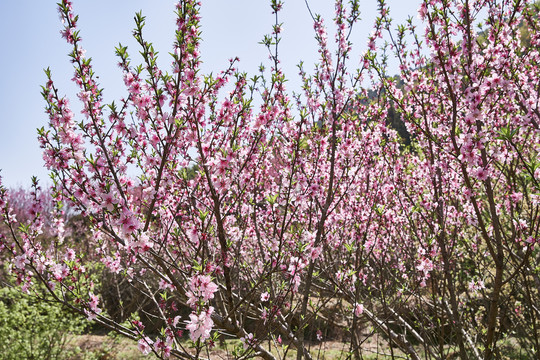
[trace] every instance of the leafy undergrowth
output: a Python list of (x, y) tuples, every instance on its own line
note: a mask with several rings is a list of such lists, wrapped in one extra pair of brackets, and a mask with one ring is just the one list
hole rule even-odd
[(38, 360), (61, 360), (66, 358), (70, 352), (69, 340), (73, 335), (82, 333), (87, 324), (83, 317), (67, 312), (60, 306), (46, 298), (38, 298), (34, 296), (24, 294), (18, 289), (4, 286), (0, 291), (0, 359), (5, 360), (34, 359)]

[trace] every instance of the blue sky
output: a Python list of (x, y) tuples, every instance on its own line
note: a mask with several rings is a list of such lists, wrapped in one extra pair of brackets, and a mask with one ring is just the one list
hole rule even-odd
[[(62, 93), (68, 95), (73, 105), (77, 88), (69, 81), (74, 75), (67, 54), (71, 49), (60, 36), (61, 25), (54, 0), (0, 1), (0, 41), (2, 48), (0, 55), (0, 167), (4, 185), (12, 187), (18, 185), (29, 186), (31, 176), (37, 175), (44, 184), (49, 177), (42, 165), (41, 154), (35, 129), (47, 125), (47, 117), (43, 110), (45, 104), (40, 94), (40, 87), (45, 81), (44, 68), (50, 67), (55, 83)], [(122, 75), (113, 52), (119, 42), (129, 47), (128, 51), (135, 61), (139, 50), (132, 39), (133, 15), (141, 9), (147, 18), (145, 34), (146, 40), (152, 42), (161, 55), (159, 63), (163, 69), (169, 69), (168, 53), (173, 42), (175, 21), (173, 1), (118, 0), (114, 1), (96, 0), (88, 1), (74, 0), (74, 11), (80, 15), (79, 26), (87, 56), (92, 57), (95, 71), (105, 91), (104, 96), (107, 103), (124, 96)], [(255, 75), (260, 63), (267, 63), (267, 50), (257, 43), (270, 32), (274, 20), (267, 0), (202, 0), (202, 38), (201, 53), (204, 73), (217, 72), (225, 68), (230, 57), (240, 57), (239, 69)], [(299, 89), (296, 65), (303, 60), (308, 71), (312, 69), (317, 57), (311, 18), (303, 0), (286, 0), (280, 19), (284, 24), (283, 38), (280, 48), (281, 61), (291, 90)], [(352, 38), (358, 56), (365, 47), (366, 40), (376, 15), (377, 0), (360, 1), (363, 20), (356, 28)], [(408, 15), (415, 16), (420, 0), (392, 0), (386, 2), (390, 5), (391, 17), (402, 24)], [(329, 26), (333, 15), (333, 0), (309, 0), (313, 12), (322, 14)]]

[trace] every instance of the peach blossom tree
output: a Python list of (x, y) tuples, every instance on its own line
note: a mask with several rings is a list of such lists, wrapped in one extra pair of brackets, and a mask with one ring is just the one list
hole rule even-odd
[[(425, 0), (418, 11), (425, 28), (420, 36), (412, 21), (393, 30), (388, 6), (379, 0), (379, 15), (361, 60), (351, 58), (351, 30), (360, 17), (359, 1), (335, 1), (334, 38), (329, 40), (326, 23), (320, 16), (312, 15), (319, 56), (313, 75), (299, 65), (302, 93), (289, 95), (278, 55), (281, 1), (271, 0), (275, 23), (263, 42), (270, 53), (269, 70), (251, 78), (236, 69), (237, 59), (215, 76), (201, 73), (199, 2), (182, 0), (175, 5), (177, 30), (168, 72), (158, 68), (155, 48), (143, 38), (144, 16), (136, 14), (134, 36), (140, 46), (144, 64), (133, 66), (125, 46), (116, 49), (128, 97), (106, 105), (90, 60), (86, 56), (70, 0), (58, 4), (63, 25), (62, 35), (72, 47), (70, 55), (82, 110), (79, 117), (56, 86), (49, 70), (43, 92), (50, 124), (38, 131), (44, 159), (55, 183), (51, 187), (56, 210), (65, 204), (89, 220), (88, 241), (95, 253), (91, 257), (60, 238), (42, 242), (44, 222), (48, 217), (39, 206), (26, 220), (16, 216), (7, 189), (0, 188), (0, 206), (7, 231), (0, 233), (0, 247), (7, 256), (10, 272), (24, 291), (35, 291), (36, 284), (44, 284), (49, 294), (72, 310), (137, 342), (140, 352), (163, 358), (209, 358), (216, 343), (226, 338), (239, 338), (243, 344), (231, 350), (231, 357), (282, 358), (294, 347), (298, 359), (316, 357), (321, 341), (342, 334), (348, 356), (358, 359), (369, 354), (366, 344), (375, 333), (385, 336), (391, 357), (443, 359), (450, 357), (488, 359), (501, 357), (506, 337), (519, 342), (528, 356), (539, 355), (538, 199), (539, 95), (538, 13), (528, 1)], [(126, 323), (107, 313), (99, 282), (90, 274), (98, 262), (108, 273), (125, 279), (148, 315), (145, 322), (135, 316)], [(396, 109), (413, 140), (408, 147), (388, 120), (390, 108)], [(386, 58), (393, 52), (401, 65), (399, 77), (389, 77)], [(485, 29), (473, 30), (485, 12)]]

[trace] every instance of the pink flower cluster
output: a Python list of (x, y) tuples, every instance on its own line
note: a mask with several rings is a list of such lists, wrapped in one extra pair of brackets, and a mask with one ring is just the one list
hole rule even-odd
[(210, 333), (213, 327), (214, 323), (211, 317), (214, 310), (213, 306), (208, 306), (209, 301), (214, 298), (214, 293), (218, 290), (218, 286), (212, 281), (210, 275), (200, 275), (200, 274), (191, 278), (189, 282), (190, 289), (186, 293), (187, 298), (188, 296), (187, 304), (195, 310), (189, 315), (190, 319), (185, 328), (190, 331), (190, 338), (194, 341), (200, 340), (204, 341), (210, 337)]
[(210, 300), (214, 298), (214, 293), (218, 290), (218, 286), (212, 281), (210, 275), (197, 275), (193, 277), (189, 282), (190, 289), (185, 293), (188, 298), (187, 304), (195, 309), (199, 304), (206, 304)]
[(198, 314), (194, 313), (194, 312), (189, 315), (190, 319), (186, 325), (186, 329), (190, 331), (190, 336), (191, 340), (195, 342), (199, 340), (204, 341), (210, 338), (210, 334), (213, 327), (214, 323), (211, 317), (215, 309), (211, 306), (204, 310), (203, 310)]

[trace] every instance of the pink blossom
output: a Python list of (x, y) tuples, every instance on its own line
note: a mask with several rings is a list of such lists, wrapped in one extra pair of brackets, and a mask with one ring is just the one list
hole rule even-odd
[(479, 281), (473, 281), (469, 282), (469, 290), (476, 292), (476, 291), (481, 290), (485, 288), (484, 282), (481, 280), (477, 280)]
[(364, 309), (364, 305), (362, 304), (356, 304), (355, 307), (354, 312), (356, 317), (358, 317), (363, 313)]
[(261, 294), (261, 302), (265, 302), (269, 300), (270, 298), (270, 296), (268, 292), (265, 292)]
[(536, 241), (534, 237), (532, 236), (530, 236), (526, 238), (525, 241), (526, 243), (530, 244), (534, 244)]
[(167, 281), (163, 279), (160, 279), (159, 282), (159, 288), (165, 290), (169, 290), (174, 291), (175, 289), (174, 285)]
[(88, 302), (89, 310), (87, 309), (84, 310), (87, 316), (88, 320), (92, 320), (96, 319), (97, 315), (101, 313), (102, 311), (98, 306), (99, 302), (99, 298), (95, 295), (92, 293), (90, 293), (89, 296), (90, 297), (90, 301)]
[(137, 230), (140, 226), (140, 222), (132, 212), (128, 210), (124, 210), (124, 211), (121, 216), (119, 222), (122, 227), (122, 229), (123, 233), (127, 235), (131, 234)]
[(73, 249), (69, 248), (68, 248), (65, 253), (64, 257), (66, 261), (71, 261), (75, 260), (75, 251)]
[(14, 261), (16, 268), (20, 269), (24, 269), (26, 264), (30, 263), (29, 262), (25, 255), (20, 255), (15, 257), (15, 261)]
[(190, 290), (186, 294), (188, 298), (188, 305), (193, 307), (200, 301), (205, 303), (214, 297), (214, 293), (217, 291), (218, 287), (215, 283), (211, 281), (211, 277), (207, 275), (198, 275), (191, 278), (190, 283)]
[(192, 341), (196, 341), (200, 338), (203, 342), (210, 337), (210, 333), (212, 329), (214, 324), (211, 316), (214, 310), (214, 307), (209, 307), (207, 311), (202, 311), (198, 316), (196, 313), (192, 313), (189, 315), (190, 319), (186, 325), (186, 329), (190, 331), (190, 337)]
[(511, 194), (510, 197), (512, 201), (512, 202), (516, 203), (520, 202), (523, 198), (523, 194), (520, 192), (515, 192)]
[(56, 263), (51, 266), (51, 272), (54, 277), (57, 281), (61, 281), (66, 278), (69, 274), (70, 271), (66, 264), (60, 264)]
[(486, 169), (478, 167), (475, 171), (475, 175), (477, 179), (481, 181), (485, 181), (488, 177), (488, 172)]
[(165, 345), (162, 350), (162, 356), (167, 359), (168, 358), (170, 358), (171, 354), (172, 347), (169, 345)]
[(153, 342), (150, 338), (146, 337), (144, 338), (139, 340), (138, 343), (138, 348), (140, 352), (144, 355), (148, 355), (152, 350), (150, 345), (154, 343)]
[(256, 341), (253, 334), (251, 333), (249, 333), (242, 337), (240, 339), (243, 345), (244, 349), (247, 349), (253, 346), (256, 342)]
[(109, 211), (113, 211), (114, 209), (114, 205), (117, 204), (117, 201), (112, 193), (113, 192), (109, 192), (102, 195), (103, 202), (102, 200), (102, 206)]

